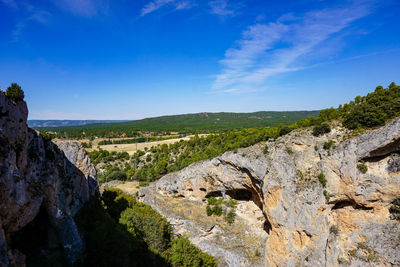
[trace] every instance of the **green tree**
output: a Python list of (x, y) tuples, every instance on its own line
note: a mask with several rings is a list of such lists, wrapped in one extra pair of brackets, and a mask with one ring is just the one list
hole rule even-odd
[(13, 83), (7, 88), (6, 93), (6, 95), (13, 100), (17, 102), (18, 101), (22, 101), (24, 98), (24, 92), (21, 88), (17, 83)]
[(150, 248), (157, 252), (161, 253), (165, 251), (169, 247), (171, 238), (171, 228), (169, 224), (166, 219), (159, 214), (149, 206), (142, 203), (136, 202), (132, 207), (124, 210), (121, 214), (119, 222), (124, 225), (126, 225), (127, 229), (132, 235), (142, 239), (148, 244)]
[(180, 236), (180, 237), (174, 240), (171, 249), (168, 251), (170, 255), (170, 261), (172, 266), (179, 267), (216, 267), (217, 265), (214, 259), (209, 255), (200, 251), (200, 250), (190, 243), (190, 241), (185, 237)]

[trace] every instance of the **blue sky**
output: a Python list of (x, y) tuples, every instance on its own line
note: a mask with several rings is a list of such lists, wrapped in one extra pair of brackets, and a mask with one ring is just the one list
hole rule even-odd
[(378, 85), (386, 86), (393, 81), (400, 84), (400, 23), (398, 19), (400, 3), (394, 0), (384, 1), (360, 0), (347, 1), (301, 0), (291, 1), (225, 0), (27, 0), (0, 0), (0, 88), (4, 90), (12, 82), (18, 82), (24, 90), (30, 111), (29, 119), (136, 119), (160, 115), (218, 111), (247, 112), (266, 110), (310, 110), (336, 106), (371, 91)]

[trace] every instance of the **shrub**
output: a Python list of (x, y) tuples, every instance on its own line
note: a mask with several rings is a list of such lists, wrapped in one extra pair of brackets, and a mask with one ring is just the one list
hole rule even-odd
[(321, 172), (318, 176), (318, 179), (322, 186), (325, 187), (326, 187), (327, 181), (324, 174), (322, 173)]
[(213, 209), (213, 213), (218, 216), (221, 216), (223, 212), (223, 210), (221, 206), (219, 205), (215, 205)]
[(335, 145), (335, 141), (331, 140), (329, 141), (324, 143), (323, 146), (324, 149), (327, 150), (331, 149), (333, 147), (334, 149)]
[(6, 93), (6, 94), (8, 97), (16, 102), (18, 101), (22, 101), (24, 98), (24, 92), (21, 88), (17, 83), (13, 83), (7, 88)]
[(227, 213), (225, 218), (228, 223), (231, 224), (234, 222), (235, 218), (236, 215), (234, 210), (232, 209)]
[(139, 187), (145, 187), (149, 186), (149, 182), (145, 181), (140, 181), (139, 183)]
[(323, 135), (330, 132), (331, 130), (331, 129), (330, 125), (326, 123), (322, 123), (321, 125), (314, 126), (313, 131), (312, 135), (317, 136)]
[(392, 218), (400, 221), (400, 199), (397, 199), (393, 201), (391, 207), (390, 205), (389, 211), (391, 214), (391, 216)]
[(114, 220), (118, 222), (121, 213), (126, 209), (136, 204), (136, 200), (133, 196), (129, 195), (123, 193), (122, 190), (113, 188), (105, 188), (102, 194), (101, 198), (103, 201), (105, 206), (108, 213)]
[(127, 180), (127, 176), (125, 172), (118, 170), (117, 171), (113, 171), (109, 174), (107, 175), (106, 179), (107, 181), (116, 180), (124, 181)]
[(159, 214), (149, 206), (139, 202), (136, 202), (132, 207), (127, 209), (122, 212), (119, 222), (124, 225), (126, 225), (127, 229), (133, 236), (142, 238), (147, 243), (150, 248), (156, 252), (160, 253), (165, 251), (169, 247), (171, 238), (171, 227), (165, 218)]
[(92, 142), (86, 143), (88, 142), (82, 142), (81, 145), (85, 148), (91, 148), (92, 146)]
[(208, 205), (207, 204), (206, 210), (207, 216), (209, 216), (213, 215), (213, 209)]
[(170, 254), (169, 255), (170, 262), (172, 266), (183, 267), (216, 267), (217, 265), (214, 259), (209, 255), (200, 251), (200, 250), (190, 243), (190, 241), (186, 237), (180, 236), (172, 242), (172, 246), (166, 254)]
[(364, 174), (367, 173), (368, 169), (367, 165), (364, 164), (366, 163), (361, 162), (363, 163), (358, 164), (357, 167), (360, 172)]
[(235, 208), (237, 204), (237, 200), (235, 199), (230, 199), (229, 202), (225, 203), (228, 204), (226, 205), (232, 208)]
[(289, 155), (292, 155), (293, 154), (293, 150), (289, 147), (286, 147), (285, 150)]
[(330, 199), (330, 196), (328, 192), (326, 191), (328, 190), (324, 190), (323, 193), (326, 199), (327, 204), (328, 203)]
[(291, 132), (292, 130), (290, 127), (286, 126), (280, 126), (279, 129), (279, 136), (282, 136), (287, 134)]
[(263, 152), (266, 156), (268, 153), (268, 145), (265, 145), (264, 150), (263, 148)]

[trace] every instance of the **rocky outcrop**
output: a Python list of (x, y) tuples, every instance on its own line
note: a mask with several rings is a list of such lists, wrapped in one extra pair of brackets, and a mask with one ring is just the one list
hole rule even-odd
[[(201, 249), (217, 258), (219, 266), (400, 266), (400, 224), (390, 214), (390, 206), (400, 198), (400, 145), (400, 117), (383, 127), (352, 138), (350, 132), (336, 125), (330, 133), (319, 137), (312, 136), (311, 129), (297, 130), (277, 139), (233, 152), (228, 152), (215, 159), (194, 164), (177, 173), (168, 174), (150, 186), (139, 191), (139, 198), (166, 216), (173, 226), (176, 234), (184, 234)], [(237, 199), (236, 220), (231, 226), (221, 218), (206, 215), (206, 199), (212, 196)]]
[(24, 101), (13, 102), (0, 90), (0, 265), (14, 264), (23, 265), (26, 257), (18, 249), (18, 243), (16, 239), (21, 239), (20, 233), (42, 213), (47, 230), (57, 236), (49, 241), (50, 246), (62, 248), (70, 261), (74, 262), (82, 256), (84, 246), (75, 223), (73, 217), (88, 199), (98, 191), (96, 176), (96, 171), (81, 145), (76, 142), (52, 142), (43, 138), (39, 133), (27, 126), (28, 109)]

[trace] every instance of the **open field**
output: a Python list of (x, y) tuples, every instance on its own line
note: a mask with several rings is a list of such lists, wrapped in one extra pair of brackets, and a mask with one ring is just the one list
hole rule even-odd
[[(121, 152), (126, 152), (130, 155), (132, 155), (138, 150), (145, 150), (146, 146), (149, 150), (152, 147), (159, 145), (166, 144), (170, 144), (181, 141), (182, 140), (188, 140), (192, 137), (194, 137), (194, 135), (190, 135), (185, 137), (173, 139), (158, 141), (153, 142), (149, 142), (130, 144), (117, 144), (103, 145), (99, 146), (101, 149), (106, 150), (112, 152), (112, 151)], [(98, 147), (94, 145), (92, 149), (87, 149), (89, 152)], [(207, 134), (201, 134), (198, 136), (207, 136)], [(100, 140), (96, 142), (98, 143)]]
[(115, 181), (111, 181), (102, 185), (100, 189), (101, 192), (107, 187), (117, 188), (121, 190), (125, 193), (129, 194), (134, 195), (138, 192), (140, 188), (139, 185), (140, 185), (139, 181), (121, 181), (113, 180)]

